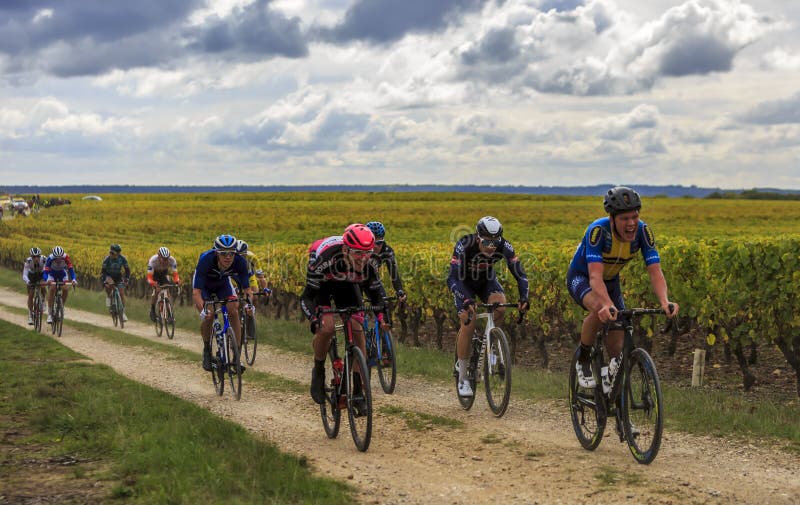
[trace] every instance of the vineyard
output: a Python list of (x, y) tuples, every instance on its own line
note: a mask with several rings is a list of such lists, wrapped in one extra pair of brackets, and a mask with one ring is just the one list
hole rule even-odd
[[(573, 338), (583, 313), (571, 300), (564, 284), (565, 271), (587, 224), (602, 214), (601, 198), (481, 194), (292, 193), (254, 194), (107, 195), (102, 202), (73, 199), (74, 205), (44, 210), (39, 215), (0, 223), (0, 263), (18, 270), (33, 244), (47, 250), (58, 243), (72, 256), (81, 285), (97, 287), (100, 267), (111, 242), (120, 242), (136, 279), (143, 279), (148, 258), (163, 244), (169, 247), (178, 261), (182, 278), (187, 282), (199, 254), (210, 247), (217, 233), (230, 233), (244, 239), (261, 258), (270, 284), (276, 290), (274, 316), (298, 318), (297, 298), (304, 286), (307, 244), (318, 238), (338, 234), (348, 223), (381, 220), (387, 227), (387, 241), (395, 250), (410, 302), (396, 311), (400, 337), (413, 345), (445, 346), (452, 341), (456, 322), (451, 296), (444, 285), (454, 241), (471, 230), (481, 215), (493, 214), (503, 222), (506, 237), (518, 251), (530, 281), (532, 305), (526, 324), (518, 329), (509, 326), (514, 346), (539, 345), (546, 340)], [(655, 198), (645, 199), (641, 217), (654, 229), (672, 299), (682, 304), (681, 326), (703, 333), (708, 347), (724, 346), (738, 361), (746, 390), (755, 382), (745, 352), (753, 346), (776, 345), (797, 375), (800, 370), (800, 266), (800, 203), (788, 201), (758, 201)], [(655, 304), (642, 263), (636, 260), (622, 272), (625, 297), (629, 306)], [(498, 271), (509, 298), (516, 299), (516, 287), (503, 266)], [(651, 337), (655, 328), (645, 319), (642, 333)], [(143, 296), (146, 290), (140, 281), (134, 292)]]

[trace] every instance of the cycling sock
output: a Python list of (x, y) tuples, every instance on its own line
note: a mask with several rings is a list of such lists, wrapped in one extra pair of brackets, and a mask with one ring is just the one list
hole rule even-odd
[(592, 346), (581, 343), (580, 346), (580, 350), (579, 361), (586, 362), (590, 361), (591, 356)]
[(204, 351), (211, 351), (211, 343), (209, 342), (204, 342)]
[(460, 357), (458, 361), (459, 367), (459, 382), (464, 382), (467, 378), (467, 371), (469, 364), (469, 359), (460, 359)]

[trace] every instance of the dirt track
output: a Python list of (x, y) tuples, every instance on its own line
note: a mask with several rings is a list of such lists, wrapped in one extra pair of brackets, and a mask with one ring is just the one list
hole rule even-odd
[[(199, 366), (200, 339), (196, 334), (178, 330), (173, 341), (155, 338), (151, 326), (130, 321), (124, 331), (198, 352), (197, 364), (180, 363), (150, 351), (110, 344), (66, 324), (60, 342), (130, 378), (174, 394), (239, 424), (288, 452), (306, 455), (317, 472), (351, 482), (357, 489), (362, 503), (409, 504), (448, 503), (495, 504), (607, 502), (612, 503), (749, 503), (794, 504), (800, 502), (800, 456), (771, 450), (763, 444), (752, 444), (666, 432), (659, 455), (650, 466), (639, 466), (612, 432), (595, 452), (584, 451), (575, 439), (564, 402), (535, 403), (512, 400), (508, 413), (501, 420), (493, 417), (481, 395), (470, 412), (461, 411), (450, 388), (399, 376), (395, 395), (384, 395), (377, 384), (373, 387), (376, 410), (386, 405), (463, 420), (465, 428), (413, 431), (397, 416), (376, 415), (371, 447), (367, 453), (359, 453), (354, 447), (345, 415), (339, 437), (330, 441), (323, 432), (318, 408), (310, 397), (249, 387), (245, 373), (242, 401), (234, 401), (227, 393), (220, 399), (215, 395), (208, 375)], [(253, 368), (307, 383), (310, 375), (311, 356), (299, 356), (259, 345), (259, 356)], [(110, 318), (68, 308), (67, 318), (109, 328)], [(0, 288), (0, 300), (8, 306), (23, 307), (25, 299), (19, 294)], [(0, 307), (0, 317), (29, 331), (25, 318)], [(618, 483), (605, 487), (596, 476), (602, 473), (618, 476)], [(169, 375), (150, 373), (154, 370), (170, 370)], [(488, 443), (487, 435), (494, 435), (499, 443)], [(343, 456), (349, 464), (340, 464)]]

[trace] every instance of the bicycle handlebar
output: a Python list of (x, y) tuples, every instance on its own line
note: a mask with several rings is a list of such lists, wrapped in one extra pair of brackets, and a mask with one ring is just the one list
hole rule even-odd
[[(518, 308), (520, 304), (516, 303), (504, 303), (494, 302), (496, 303), (486, 304), (488, 303), (473, 304), (477, 307), (489, 309), (493, 311), (499, 307), (514, 308)], [(527, 310), (525, 311), (521, 311), (519, 317), (516, 322), (517, 324), (521, 324), (525, 314)], [(464, 324), (466, 326), (470, 324), (472, 320), (472, 314), (467, 319)]]
[[(618, 310), (613, 307), (610, 310), (611, 315), (617, 314), (617, 317), (634, 317), (644, 315), (669, 315), (663, 309), (659, 308), (658, 309), (652, 308), (636, 308), (632, 309)], [(668, 307), (672, 312), (674, 305), (673, 304), (669, 304)]]

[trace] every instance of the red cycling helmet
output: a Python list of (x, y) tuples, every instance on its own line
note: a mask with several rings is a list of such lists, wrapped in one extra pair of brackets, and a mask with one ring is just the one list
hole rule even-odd
[(373, 249), (375, 240), (375, 237), (372, 231), (366, 226), (364, 224), (356, 223), (357, 224), (352, 224), (345, 229), (343, 235), (343, 241), (345, 245), (352, 249), (365, 251)]

